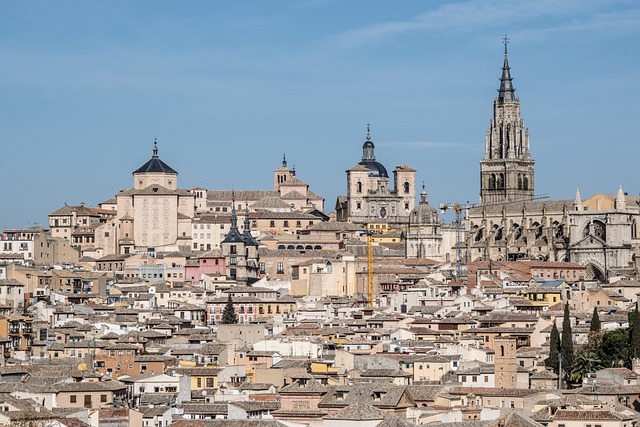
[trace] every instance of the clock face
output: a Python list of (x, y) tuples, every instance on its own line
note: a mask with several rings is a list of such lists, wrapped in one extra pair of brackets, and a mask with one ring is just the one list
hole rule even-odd
[(385, 218), (387, 214), (386, 208), (385, 207), (381, 207), (380, 210), (380, 216), (381, 218)]

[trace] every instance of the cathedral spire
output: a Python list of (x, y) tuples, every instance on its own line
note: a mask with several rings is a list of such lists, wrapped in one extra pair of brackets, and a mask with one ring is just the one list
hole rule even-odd
[(502, 75), (500, 81), (500, 85), (498, 99), (501, 100), (515, 100), (515, 90), (512, 83), (512, 78), (510, 74), (510, 67), (508, 61), (508, 51), (507, 47), (509, 42), (509, 39), (506, 34), (503, 39), (503, 43), (505, 47), (505, 52), (504, 63), (502, 69)]
[(584, 210), (583, 203), (581, 197), (581, 195), (578, 188), (576, 191), (573, 206), (574, 204), (574, 210), (577, 211), (582, 211)]
[(617, 195), (615, 202), (615, 209), (620, 210), (626, 210), (626, 197), (621, 185), (620, 185), (618, 190)]
[(374, 151), (375, 147), (371, 139), (370, 129), (370, 125), (368, 124), (367, 124), (367, 134), (365, 143), (363, 145), (363, 152), (362, 161), (375, 161), (375, 156)]

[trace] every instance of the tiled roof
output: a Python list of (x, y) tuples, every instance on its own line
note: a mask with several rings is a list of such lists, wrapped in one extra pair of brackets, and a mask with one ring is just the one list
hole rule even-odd
[(366, 421), (371, 420), (382, 420), (388, 416), (386, 412), (367, 403), (361, 402), (356, 402), (337, 412), (326, 416), (325, 419), (348, 420)]

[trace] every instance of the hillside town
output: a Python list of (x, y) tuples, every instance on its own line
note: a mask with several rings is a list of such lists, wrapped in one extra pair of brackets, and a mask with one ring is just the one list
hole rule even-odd
[[(47, 226), (3, 230), (0, 240), (0, 426), (279, 427), (401, 427), (416, 426), (451, 427), (463, 421), (470, 427), (636, 427), (640, 417), (640, 236), (640, 197), (630, 196), (620, 187), (607, 194), (582, 195), (578, 188), (573, 199), (556, 201), (534, 193), (535, 140), (530, 142), (513, 86), (506, 41), (504, 59), (480, 165), (480, 204), (429, 205), (427, 186), (417, 184), (416, 169), (404, 163), (389, 171), (376, 156), (373, 127), (363, 130), (362, 155), (346, 173), (345, 194), (330, 202), (312, 190), (285, 157), (274, 159), (266, 190), (178, 188), (178, 172), (160, 158), (161, 140), (149, 144), (151, 156), (132, 172), (132, 185), (90, 207), (83, 203), (52, 206)], [(456, 215), (450, 224), (441, 219), (446, 210)]]

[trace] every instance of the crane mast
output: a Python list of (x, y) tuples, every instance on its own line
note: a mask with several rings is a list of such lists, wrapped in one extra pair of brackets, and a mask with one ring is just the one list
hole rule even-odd
[(515, 200), (511, 200), (499, 202), (472, 204), (466, 203), (464, 207), (458, 203), (440, 204), (440, 210), (442, 214), (446, 213), (447, 209), (452, 209), (455, 213), (456, 241), (456, 269), (455, 271), (456, 281), (461, 281), (462, 273), (462, 212), (466, 212), (470, 209), (480, 207), (499, 205), (503, 205), (513, 203), (523, 202), (549, 198), (549, 194), (543, 194), (528, 198)]

